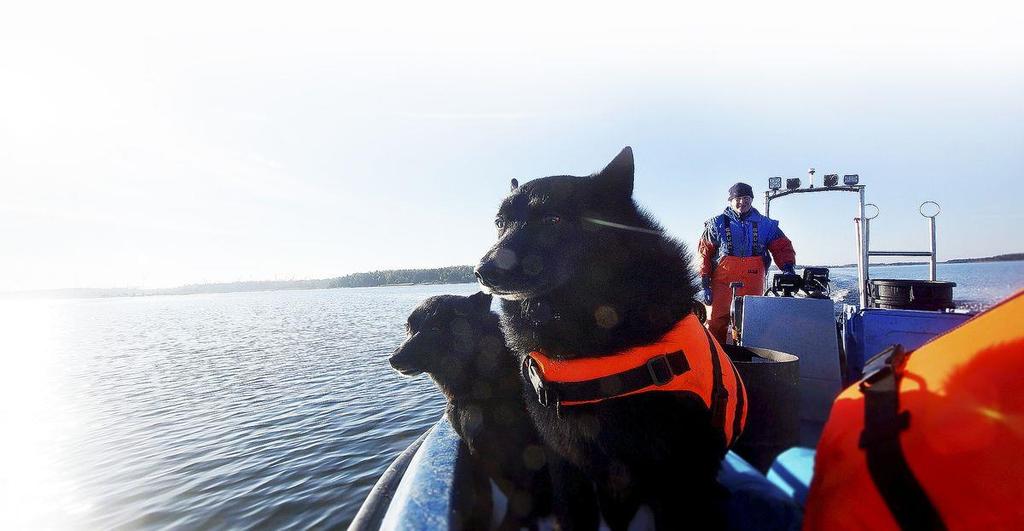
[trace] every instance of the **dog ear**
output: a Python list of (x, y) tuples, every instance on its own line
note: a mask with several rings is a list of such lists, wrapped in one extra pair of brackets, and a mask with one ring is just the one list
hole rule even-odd
[(627, 146), (600, 172), (594, 176), (595, 180), (606, 190), (618, 196), (629, 198), (632, 196), (634, 176), (634, 161), (631, 147)]
[(470, 300), (473, 304), (475, 309), (479, 312), (489, 312), (491, 306), (492, 298), (491, 294), (485, 293), (481, 291), (469, 297)]
[(511, 180), (511, 184), (510, 191), (513, 191), (517, 189), (519, 185), (517, 179), (513, 178)]

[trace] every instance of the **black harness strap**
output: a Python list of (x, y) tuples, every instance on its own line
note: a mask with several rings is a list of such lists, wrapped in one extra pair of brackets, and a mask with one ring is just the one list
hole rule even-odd
[(721, 363), (719, 352), (717, 345), (706, 328), (703, 330), (708, 341), (712, 364), (713, 378), (713, 385), (711, 393), (711, 400), (710, 409), (712, 416), (713, 425), (724, 433), (725, 425), (726, 406), (729, 397), (728, 390), (724, 387)]
[(733, 243), (731, 227), (730, 226), (731, 224), (729, 219), (723, 215), (724, 221), (724, 228), (726, 239), (726, 247), (727, 255), (732, 256), (733, 254)]
[(758, 247), (758, 225), (756, 221), (752, 221), (752, 235), (751, 256), (760, 256), (761, 254), (760, 250)]
[(552, 382), (544, 379), (535, 360), (528, 356), (524, 359), (522, 368), (525, 379), (531, 383), (538, 397), (538, 401), (545, 407), (553, 403), (557, 405), (566, 402), (580, 402), (593, 401), (610, 398), (652, 386), (662, 386), (670, 382), (673, 378), (690, 370), (690, 366), (683, 351), (679, 350), (666, 354), (653, 357), (641, 366), (604, 377), (577, 382)]
[(899, 412), (899, 383), (901, 379), (900, 359), (904, 356), (902, 346), (892, 346), (894, 360), (862, 381), (859, 387), (865, 398), (864, 425), (858, 446), (865, 451), (869, 473), (882, 498), (903, 530), (937, 530), (945, 527), (935, 507), (908, 465), (900, 443), (900, 433), (909, 427), (910, 411)]
[(731, 364), (734, 376), (736, 382), (737, 396), (733, 426), (733, 434), (732, 439), (729, 443), (730, 446), (734, 445), (741, 434), (742, 426), (742, 416), (745, 403), (745, 387), (735, 365)]
[[(731, 226), (731, 219), (722, 214), (726, 243), (727, 255), (734, 256), (734, 247)], [(758, 223), (755, 221), (751, 221), (752, 229), (752, 235), (751, 256), (759, 256), (762, 254), (758, 246)]]

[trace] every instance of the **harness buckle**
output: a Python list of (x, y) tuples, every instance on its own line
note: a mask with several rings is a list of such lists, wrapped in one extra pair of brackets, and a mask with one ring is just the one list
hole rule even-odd
[(532, 386), (537, 396), (538, 402), (541, 406), (546, 408), (552, 405), (559, 406), (559, 399), (556, 392), (546, 386), (546, 382), (541, 374), (536, 360), (529, 356), (526, 356), (523, 361), (522, 368), (523, 376)]
[(668, 359), (667, 355), (661, 355), (650, 359), (645, 364), (655, 386), (662, 386), (668, 384), (673, 378), (673, 372)]
[(859, 383), (859, 390), (863, 393), (875, 392), (874, 385), (896, 375), (891, 365), (885, 365), (864, 377)]

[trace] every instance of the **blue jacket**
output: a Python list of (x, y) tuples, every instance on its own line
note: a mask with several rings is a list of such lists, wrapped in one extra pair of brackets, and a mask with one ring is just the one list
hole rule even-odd
[(741, 216), (731, 208), (727, 207), (723, 213), (710, 219), (705, 222), (705, 229), (699, 245), (699, 251), (703, 259), (701, 270), (701, 276), (710, 276), (718, 262), (726, 255), (741, 257), (762, 256), (766, 270), (770, 262), (769, 253), (775, 258), (775, 262), (780, 268), (795, 264), (795, 252), (790, 241), (779, 227), (778, 222), (762, 215), (755, 208), (751, 208), (745, 215)]

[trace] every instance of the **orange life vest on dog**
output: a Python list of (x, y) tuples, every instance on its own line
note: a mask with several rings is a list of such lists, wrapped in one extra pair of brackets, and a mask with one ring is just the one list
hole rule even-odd
[(722, 430), (727, 445), (731, 446), (742, 432), (747, 412), (747, 397), (741, 378), (726, 353), (692, 313), (654, 343), (636, 347), (608, 356), (567, 359), (550, 358), (539, 352), (531, 352), (523, 364), (524, 377), (531, 382), (542, 405), (570, 406), (593, 403), (640, 393), (662, 391), (691, 392), (700, 397), (711, 412), (716, 427)]
[(836, 400), (818, 446), (813, 479), (807, 500), (804, 529), (1019, 529), (1024, 527), (1024, 366), (1024, 290), (1005, 301), (905, 356), (897, 351), (891, 364), (843, 392)]

